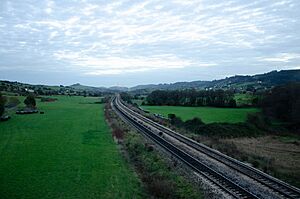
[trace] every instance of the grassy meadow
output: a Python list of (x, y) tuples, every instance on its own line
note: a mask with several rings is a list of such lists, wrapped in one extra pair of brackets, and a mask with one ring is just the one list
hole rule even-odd
[(203, 122), (207, 123), (220, 122), (236, 123), (245, 121), (248, 113), (258, 112), (260, 110), (256, 108), (226, 108), (204, 107), (192, 107), (170, 106), (143, 106), (141, 107), (145, 110), (151, 111), (149, 112), (154, 113), (160, 114), (166, 117), (170, 114), (174, 114), (179, 117), (183, 120), (185, 121), (189, 119), (191, 119), (195, 117), (201, 118)]
[(138, 178), (121, 156), (111, 136), (110, 130), (104, 119), (104, 104), (93, 104), (98, 98), (93, 98), (58, 96), (58, 101), (54, 102), (41, 102), (37, 99), (39, 109), (46, 112), (45, 114), (19, 115), (13, 114), (11, 120), (0, 123), (0, 199), (13, 198), (119, 198), (139, 198), (142, 192), (140, 186)]

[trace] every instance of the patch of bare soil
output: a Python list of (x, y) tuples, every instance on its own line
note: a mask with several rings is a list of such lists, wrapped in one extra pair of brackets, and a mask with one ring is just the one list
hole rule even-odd
[(269, 166), (273, 168), (275, 174), (281, 175), (281, 174), (289, 176), (295, 179), (293, 181), (298, 179), (300, 175), (300, 147), (299, 142), (283, 142), (280, 136), (263, 136), (265, 137), (251, 138), (241, 138), (225, 139), (221, 141), (221, 142), (236, 146), (237, 150), (240, 152), (251, 156), (260, 157), (265, 160), (269, 160)]

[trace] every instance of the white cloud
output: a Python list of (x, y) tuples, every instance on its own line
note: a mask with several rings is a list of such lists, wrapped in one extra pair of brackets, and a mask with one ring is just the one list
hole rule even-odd
[[(80, 70), (85, 71), (84, 74), (91, 75), (115, 74), (119, 74), (129, 72), (133, 72), (153, 70), (162, 69), (174, 69), (183, 68), (192, 64), (191, 60), (184, 60), (172, 55), (167, 54), (147, 57), (138, 56), (132, 57), (114, 57), (110, 56), (106, 57), (94, 57), (82, 54), (82, 52), (72, 52), (61, 51), (54, 53), (54, 57), (60, 60), (68, 61), (77, 66)], [(209, 63), (201, 63), (200, 66), (212, 66), (215, 64)]]
[(55, 5), (54, 1), (50, 0), (47, 1), (47, 6), (45, 10), (46, 13), (48, 14), (52, 14), (53, 10), (53, 8)]
[[(228, 59), (226, 71), (232, 68), (240, 69), (241, 62), (249, 68), (266, 63), (270, 65), (281, 63), (295, 66), (299, 65), (299, 23), (299, 4), (297, 0), (283, 0), (271, 2), (259, 1), (241, 1), (243, 0), (218, 2), (207, 0), (176, 0), (168, 1), (156, 0), (134, 1), (127, 0), (109, 1), (93, 1), (89, 0), (73, 1), (43, 0), (43, 4), (29, 1), (24, 3), (16, 3), (12, 1), (4, 5), (3, 10), (0, 14), (0, 61), (8, 57), (20, 56), (31, 57), (33, 61), (39, 58), (48, 62), (59, 63), (66, 68), (72, 68), (82, 74), (95, 75), (130, 73), (144, 71), (157, 70), (162, 68), (175, 69), (221, 68), (220, 63)], [(41, 68), (45, 65), (39, 63), (37, 67)]]
[(274, 62), (283, 62), (287, 63), (292, 61), (296, 59), (300, 61), (300, 54), (294, 53), (281, 53), (274, 56), (270, 57), (258, 57), (257, 59), (261, 61)]
[(55, 31), (51, 32), (49, 36), (49, 40), (51, 40), (57, 36), (58, 35), (58, 31)]

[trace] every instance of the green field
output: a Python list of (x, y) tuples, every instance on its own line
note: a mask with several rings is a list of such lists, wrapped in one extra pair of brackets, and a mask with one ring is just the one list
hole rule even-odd
[(252, 108), (226, 108), (204, 107), (192, 107), (170, 106), (142, 106), (142, 108), (151, 112), (160, 114), (166, 117), (168, 116), (168, 114), (172, 113), (184, 120), (184, 121), (196, 117), (201, 118), (203, 122), (207, 123), (220, 122), (226, 122), (231, 123), (244, 122), (246, 119), (248, 113), (258, 112), (259, 110), (260, 109)]
[(253, 103), (253, 100), (256, 96), (257, 98), (257, 96), (250, 94), (244, 94), (238, 93), (240, 94), (235, 94), (234, 99), (236, 100), (237, 106), (241, 106), (250, 105), (250, 107)]
[(38, 102), (38, 109), (45, 111), (44, 115), (39, 114), (27, 115), (12, 115), (12, 119), (6, 122), (0, 122), (0, 199), (25, 198), (109, 198), (139, 198), (142, 192), (140, 186), (138, 178), (121, 156), (115, 144), (112, 139), (109, 127), (105, 123), (103, 111), (104, 105), (90, 103), (96, 101), (98, 98), (68, 97), (56, 97), (60, 100), (56, 102), (44, 103)]

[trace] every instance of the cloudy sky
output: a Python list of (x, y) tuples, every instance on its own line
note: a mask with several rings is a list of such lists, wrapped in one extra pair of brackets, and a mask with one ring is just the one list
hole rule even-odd
[(0, 79), (14, 80), (31, 83), (52, 84), (62, 84), (67, 85), (79, 82), (86, 85), (103, 86), (131, 86), (139, 84), (200, 80), (210, 80), (238, 74), (252, 74), (284, 69), (300, 69), (300, 0), (234, 0), (230, 1), (210, 0), (127, 0), (112, 1), (102, 0), (10, 0), (0, 0)]

